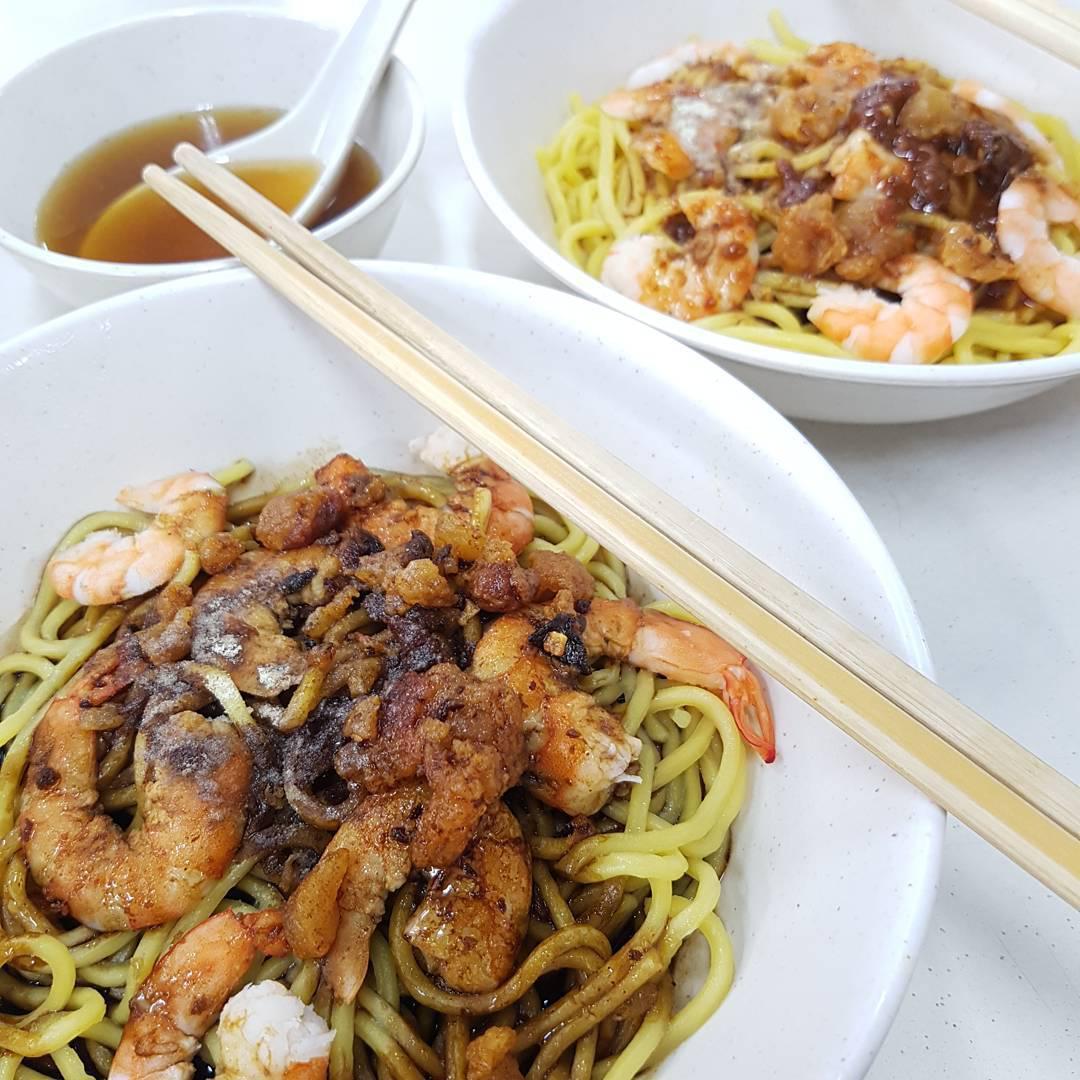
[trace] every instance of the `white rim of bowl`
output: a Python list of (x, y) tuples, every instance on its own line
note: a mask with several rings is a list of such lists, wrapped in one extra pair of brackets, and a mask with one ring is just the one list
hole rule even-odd
[[(755, 392), (693, 349), (683, 349), (685, 355), (679, 368), (680, 378), (686, 378), (688, 366), (697, 365), (701, 380), (720, 379), (728, 384), (724, 390), (758, 409), (769, 436), (802, 471), (817, 500), (839, 499), (848, 536), (881, 578), (882, 600), (896, 621), (898, 630), (912, 665), (932, 679), (934, 670), (926, 638), (910, 594), (881, 536), (861, 504), (836, 471), (798, 429)], [(920, 865), (921, 877), (909, 905), (908, 922), (902, 927), (908, 947), (888, 976), (886, 985), (873, 1006), (873, 1019), (862, 1031), (852, 1033), (837, 1064), (836, 1080), (859, 1080), (863, 1073), (858, 1063), (873, 1058), (890, 1029), (918, 961), (936, 899), (940, 879), (946, 815), (929, 800), (921, 799), (913, 811), (926, 825), (928, 858)], [(0, 344), (0, 352), (18, 351), (46, 331), (59, 336), (84, 319), (102, 325), (105, 312), (127, 306), (142, 307), (155, 296), (200, 289), (252, 278), (249, 271), (240, 267), (143, 286), (68, 312)], [(548, 301), (580, 310), (582, 318), (599, 311), (602, 318), (619, 318), (618, 314), (591, 304), (589, 312), (579, 308), (589, 302), (559, 289), (473, 269), (411, 262), (355, 259), (357, 265), (370, 271), (400, 272), (436, 280), (475, 279), (481, 284), (492, 280), (518, 294), (517, 301), (526, 308), (531, 294), (540, 289)], [(670, 378), (670, 366), (655, 358), (660, 350), (641, 349), (635, 364), (655, 370), (662, 379)], [(668, 334), (660, 345), (681, 347)]]
[(691, 325), (628, 299), (575, 266), (525, 222), (506, 200), (484, 166), (474, 140), (467, 105), (468, 85), (482, 36), (501, 14), (497, 12), (476, 27), (467, 44), (452, 107), (452, 120), (459, 150), (470, 178), (486, 205), (506, 230), (540, 266), (580, 294), (673, 337), (696, 350), (728, 360), (798, 376), (817, 376), (836, 381), (956, 389), (971, 387), (1032, 384), (1057, 381), (1080, 372), (1080, 352), (1032, 360), (964, 365), (902, 365), (821, 356), (731, 339)]
[[(129, 263), (91, 260), (51, 251), (19, 236), (0, 226), (0, 246), (22, 257), (64, 270), (116, 279), (179, 279), (190, 275), (236, 268), (240, 264), (233, 256), (187, 262), (149, 263)], [(395, 69), (403, 80), (409, 104), (410, 126), (407, 142), (395, 167), (383, 177), (373, 191), (349, 210), (312, 231), (319, 239), (330, 240), (345, 228), (369, 216), (399, 190), (415, 168), (426, 138), (426, 119), (425, 104), (416, 79), (404, 62), (392, 53), (385, 73)], [(107, 37), (127, 28), (192, 16), (241, 15), (262, 21), (300, 23), (330, 32), (338, 32), (340, 28), (333, 25), (240, 4), (226, 4), (209, 8), (191, 6), (120, 21), (80, 37), (40, 57), (14, 74), (0, 86), (1, 96), (13, 82), (30, 75), (41, 65), (96, 40)]]

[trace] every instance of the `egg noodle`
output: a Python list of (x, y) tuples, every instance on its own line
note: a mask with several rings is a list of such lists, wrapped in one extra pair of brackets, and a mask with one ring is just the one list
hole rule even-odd
[[(537, 153), (553, 218), (558, 248), (564, 257), (597, 279), (610, 246), (626, 236), (660, 233), (663, 222), (679, 210), (674, 197), (695, 191), (691, 181), (675, 183), (658, 172), (646, 172), (625, 120), (614, 118), (575, 95), (570, 98), (572, 114), (549, 145)], [(851, 353), (827, 338), (803, 317), (818, 291), (813, 279), (759, 268), (749, 298), (739, 310), (698, 319), (693, 325), (748, 342), (823, 356), (854, 358)], [(1048, 357), (1080, 349), (1080, 321), (1064, 321), (1040, 308), (1014, 312), (981, 310), (974, 313), (967, 330), (939, 362), (964, 364)], [(739, 180), (769, 179), (778, 176), (777, 160), (785, 158), (798, 173), (824, 163), (839, 143), (835, 139), (798, 154), (770, 138), (742, 144), (740, 162), (731, 172)], [(768, 16), (777, 41), (754, 40), (747, 43), (748, 51), (762, 61), (782, 67), (802, 57), (812, 46), (795, 35), (778, 12)], [(1080, 144), (1059, 116), (1027, 114), (1058, 151), (1066, 172), (1061, 178), (1080, 187)], [(757, 218), (759, 249), (767, 251), (776, 232), (761, 215), (763, 203), (759, 195), (745, 193), (737, 198)], [(1073, 229), (1054, 228), (1054, 241), (1069, 254), (1077, 252), (1077, 237)], [(912, 213), (910, 223), (926, 228), (948, 228), (947, 217)]]
[[(465, 1080), (465, 1049), (472, 1030), (490, 1021), (515, 1028), (518, 1052), (535, 1053), (527, 1075), (627, 1080), (669, 1052), (701, 1026), (724, 999), (734, 976), (729, 936), (715, 912), (734, 819), (745, 795), (745, 748), (728, 707), (714, 694), (613, 661), (585, 676), (582, 686), (641, 740), (640, 783), (625, 785), (594, 819), (596, 836), (561, 836), (555, 813), (519, 790), (510, 802), (533, 852), (534, 914), (519, 965), (509, 979), (491, 993), (467, 994), (446, 990), (425, 973), (403, 931), (418, 898), (414, 883), (392, 895), (385, 920), (372, 938), (369, 974), (354, 1006), (335, 1003), (316, 963), (289, 956), (264, 960), (248, 978), (280, 980), (330, 1024), (333, 1032), (329, 1077)], [(0, 770), (0, 913), (3, 929), (0, 981), (0, 1080), (35, 1080), (47, 1076), (76, 1080), (107, 1076), (135, 993), (165, 950), (193, 927), (225, 908), (245, 912), (282, 906), (284, 897), (244, 852), (194, 909), (175, 922), (136, 932), (99, 932), (49, 911), (29, 874), (16, 824), (23, 775), (35, 726), (55, 696), (90, 656), (106, 645), (140, 602), (92, 608), (61, 599), (45, 579), (18, 633), (18, 649), (0, 659), (0, 738), (7, 749)], [(568, 553), (590, 569), (598, 597), (624, 598), (629, 584), (622, 563), (549, 507), (537, 502), (534, 546)], [(138, 819), (129, 740), (119, 742), (98, 760), (100, 805), (123, 825)], [(709, 958), (686, 1004), (676, 1009), (670, 967), (682, 944), (697, 931)], [(84, 518), (63, 537), (58, 548), (69, 547), (97, 528), (137, 531), (150, 520), (139, 514), (105, 512)], [(231, 501), (229, 517), (234, 535), (253, 547), (252, 522), (270, 495)], [(211, 688), (230, 719), (252, 722), (246, 704), (225, 671)], [(636, 991), (653, 981), (660, 989), (631, 1020), (614, 1017)], [(438, 504), (436, 487), (398, 476), (399, 491)], [(215, 475), (226, 486), (246, 478), (253, 466), (241, 461)], [(198, 557), (190, 553), (176, 580), (199, 589)], [(199, 1055), (212, 1065), (218, 1057), (216, 1028), (204, 1038)], [(597, 1044), (610, 1048), (606, 1059), (597, 1059)]]

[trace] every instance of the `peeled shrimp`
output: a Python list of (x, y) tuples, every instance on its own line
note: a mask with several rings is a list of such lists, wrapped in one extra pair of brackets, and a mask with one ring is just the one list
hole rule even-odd
[(371, 935), (382, 916), (387, 896), (404, 884), (413, 866), (409, 845), (428, 792), (422, 784), (410, 783), (386, 793), (368, 796), (335, 834), (316, 865), (289, 898), (285, 915), (285, 927), (291, 949), (302, 958), (324, 958), (324, 973), (338, 1001), (353, 1002), (367, 973)]
[(494, 990), (512, 973), (529, 921), (532, 887), (530, 851), (515, 817), (501, 801), (493, 806), (477, 827), (475, 836), (456, 864), (433, 875), (425, 896), (405, 926), (405, 938), (423, 955), (428, 970), (453, 989), (471, 993)]
[(225, 528), (227, 503), (226, 489), (206, 473), (186, 472), (140, 487), (126, 487), (116, 496), (121, 505), (157, 515), (151, 527), (129, 536), (114, 530), (99, 530), (53, 557), (46, 570), (50, 581), (60, 596), (87, 605), (112, 604), (141, 595), (166, 583), (181, 567), (187, 550), (196, 548), (199, 541)]
[[(110, 1080), (189, 1080), (195, 1074), (192, 1062), (201, 1040), (255, 960), (261, 955), (284, 956), (289, 951), (282, 928), (282, 911), (277, 909), (241, 915), (225, 910), (191, 929), (159, 959), (131, 1003), (131, 1010), (109, 1074)], [(298, 1041), (312, 1057), (302, 1062), (302, 1054), (293, 1061), (305, 1065), (325, 1058), (328, 1048), (324, 1023), (320, 1033), (314, 1021), (306, 1018), (305, 1032), (316, 1028), (312, 1038)], [(325, 1060), (320, 1071), (316, 1065), (309, 1070), (288, 1068), (266, 1074), (276, 1080), (317, 1080), (325, 1075)], [(227, 1027), (221, 1043), (230, 1045), (230, 1056), (236, 1041)], [(233, 1077), (256, 1077), (257, 1072), (232, 1072)]]
[(1080, 203), (1058, 185), (1043, 178), (1025, 176), (1015, 180), (1001, 196), (998, 209), (997, 234), (1000, 247), (1017, 265), (1019, 284), (1032, 299), (1070, 318), (1080, 317), (1080, 259), (1058, 249), (1051, 238), (1049, 228), (1051, 224), (1080, 224)]
[(333, 757), (337, 774), (369, 793), (390, 791), (404, 782), (423, 778), (430, 789), (410, 840), (412, 856), (421, 865), (447, 866), (457, 859), (474, 834), (480, 819), (520, 778), (527, 764), (521, 705), (515, 692), (498, 680), (479, 681), (452, 663), (436, 663), (423, 672), (404, 671), (383, 688), (378, 708), (377, 729), (343, 745)]
[(598, 599), (592, 601), (585, 622), (584, 643), (589, 652), (627, 661), (634, 666), (717, 693), (728, 706), (744, 739), (768, 762), (775, 758), (775, 742), (771, 712), (759, 681), (746, 664), (746, 657), (709, 629), (641, 607), (632, 600), (613, 601)]
[(775, 134), (799, 146), (820, 145), (833, 137), (841, 128), (849, 115), (857, 92), (882, 78), (881, 64), (871, 53), (859, 46), (846, 42), (835, 42), (814, 48), (803, 58), (785, 68), (785, 81), (791, 82), (777, 94), (770, 110), (771, 125)]
[(648, 121), (662, 124), (667, 122), (674, 97), (686, 89), (670, 79), (682, 69), (696, 64), (718, 62), (734, 66), (749, 60), (749, 54), (738, 46), (728, 42), (707, 43), (697, 42), (686, 42), (635, 69), (627, 79), (625, 87), (608, 94), (599, 104), (604, 113), (614, 118), (630, 121)]
[(983, 109), (1004, 116), (1021, 132), (1044, 162), (1052, 168), (1063, 170), (1063, 162), (1054, 146), (1032, 121), (1021, 107), (998, 93), (972, 80), (958, 80), (951, 86), (951, 93)]
[(318, 1013), (280, 983), (270, 980), (249, 984), (230, 998), (222, 1010), (218, 1030), (221, 1061), (216, 1075), (219, 1080), (322, 1080), (326, 1077), (333, 1034)]
[(889, 289), (901, 295), (900, 302), (884, 300), (874, 292), (846, 285), (820, 291), (807, 313), (809, 320), (827, 337), (862, 359), (908, 364), (932, 363), (941, 358), (967, 329), (972, 315), (974, 303), (970, 287), (966, 281), (926, 255), (911, 254), (898, 257), (885, 267), (889, 277)]
[[(537, 797), (570, 814), (593, 814), (602, 807), (640, 749), (640, 740), (626, 734), (617, 718), (572, 684), (573, 670), (557, 667), (529, 641), (542, 627), (549, 612), (545, 609), (505, 614), (489, 626), (477, 646), (470, 671), (482, 680), (503, 677), (522, 699), (529, 764), (526, 781)], [(553, 626), (549, 632), (556, 635), (561, 632)]]
[(651, 128), (634, 136), (633, 143), (646, 164), (655, 171), (675, 181), (681, 181), (692, 175), (695, 170), (695, 164), (672, 131), (662, 128)]
[(910, 166), (873, 138), (865, 129), (859, 128), (852, 132), (831, 155), (825, 168), (834, 178), (831, 193), (834, 198), (848, 201), (856, 199), (867, 190), (875, 188), (884, 181), (892, 177), (900, 176), (910, 171)]
[(150, 718), (142, 727), (135, 741), (134, 766), (142, 821), (137, 827), (123, 832), (100, 805), (97, 790), (97, 733), (83, 726), (83, 710), (103, 703), (125, 685), (120, 648), (114, 647), (89, 666), (66, 694), (52, 703), (35, 732), (29, 757), (18, 826), (30, 870), (48, 897), (63, 904), (80, 923), (101, 930), (128, 930), (157, 925), (185, 914), (224, 873), (240, 844), (244, 827), (251, 766), (249, 750), (235, 728), (225, 720), (209, 720), (192, 711)]
[(487, 534), (510, 544), (515, 553), (520, 553), (534, 537), (534, 514), (532, 501), (527, 489), (487, 457), (463, 461), (449, 469), (449, 473), (455, 482), (459, 500), (471, 508), (477, 489), (486, 489), (491, 494), (491, 508), (487, 526)]
[(719, 61), (732, 66), (750, 57), (745, 49), (731, 42), (705, 42), (689, 41), (681, 44), (658, 57), (636, 68), (626, 80), (626, 87), (631, 90), (666, 80), (683, 68), (695, 64)]
[(694, 230), (694, 236), (683, 246), (675, 246), (656, 236), (630, 235), (614, 243), (602, 266), (601, 281), (624, 295), (663, 312), (688, 321), (739, 308), (748, 292), (758, 268), (757, 228), (750, 212), (733, 198), (712, 190), (687, 193), (678, 198), (679, 207)]

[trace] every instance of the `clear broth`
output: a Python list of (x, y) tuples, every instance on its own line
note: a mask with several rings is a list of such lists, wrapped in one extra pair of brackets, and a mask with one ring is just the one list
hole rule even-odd
[[(223, 107), (171, 115), (135, 125), (96, 144), (67, 165), (46, 192), (37, 214), (37, 240), (47, 250), (90, 259), (131, 263), (158, 263), (191, 261), (223, 257), (226, 252), (141, 183), (141, 171), (148, 163), (171, 166), (173, 148), (185, 140), (207, 151), (268, 126), (282, 114), (282, 110), (256, 107)], [(245, 164), (232, 170), (286, 211), (293, 210), (314, 181), (317, 165), (304, 160)], [(352, 150), (342, 177), (315, 225), (321, 225), (355, 205), (376, 187), (381, 176), (375, 160), (358, 144)], [(141, 188), (106, 215), (106, 210), (122, 195), (136, 187)]]

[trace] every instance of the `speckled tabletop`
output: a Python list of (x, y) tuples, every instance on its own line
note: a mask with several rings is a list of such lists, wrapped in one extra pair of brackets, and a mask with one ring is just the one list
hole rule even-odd
[[(1080, 562), (1076, 555), (1080, 530), (1080, 380), (1067, 388), (1001, 411), (933, 425), (887, 428), (800, 424), (853, 490), (884, 537), (917, 604), (942, 685), (1074, 779), (1080, 781)], [(1080, 923), (1076, 914), (962, 827), (949, 823), (940, 890), (921, 958), (898, 1017), (869, 1075), (870, 1080), (909, 1080), (914, 1076), (952, 1080), (1062, 1080), (1080, 1076)], [(456, 151), (449, 121), (447, 87), (472, 18), (497, 0), (419, 0), (398, 49), (424, 88), (428, 109), (429, 137), (386, 257), (471, 266), (552, 284), (498, 226), (473, 191)], [(0, 79), (67, 39), (135, 13), (183, 6), (175, 0), (41, 0), (0, 0)], [(0, 340), (62, 310), (4, 255), (0, 255)], [(264, 5), (298, 10), (310, 17), (339, 23), (355, 7), (347, 0), (264, 0)]]

